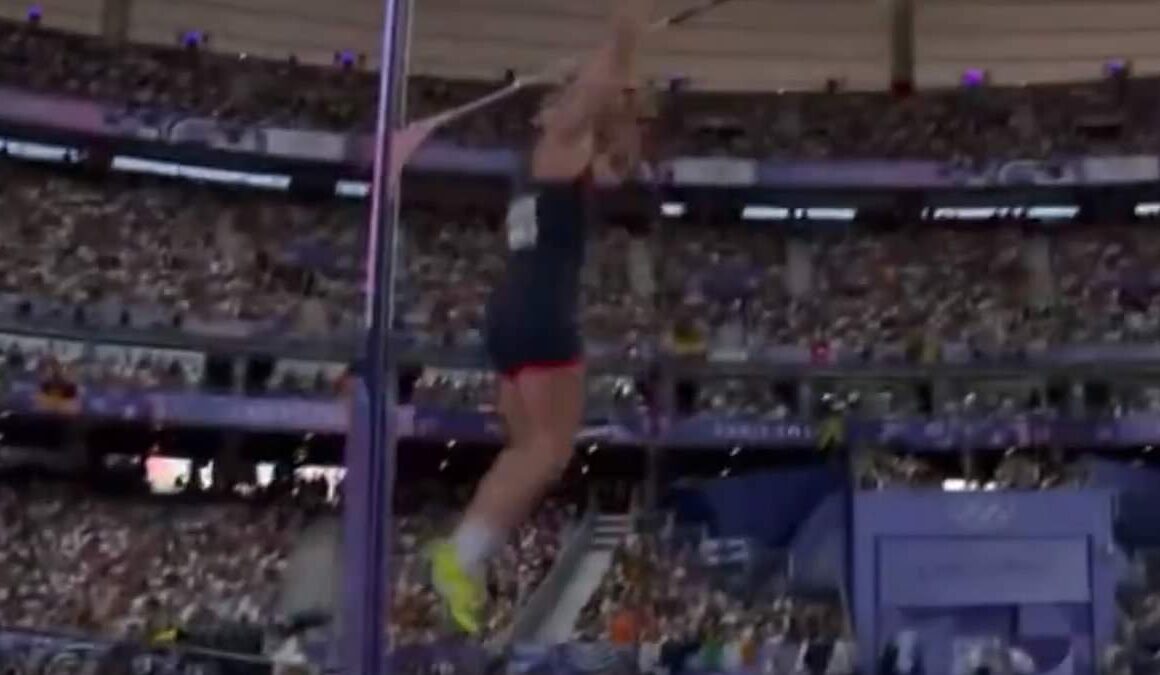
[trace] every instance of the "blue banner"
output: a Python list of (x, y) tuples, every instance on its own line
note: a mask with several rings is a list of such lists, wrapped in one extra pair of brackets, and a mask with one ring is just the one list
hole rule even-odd
[(677, 422), (662, 437), (662, 444), (671, 447), (707, 447), (727, 445), (792, 448), (814, 448), (824, 444), (828, 436), (831, 441), (847, 440), (917, 451), (954, 451), (966, 449), (1000, 450), (1012, 447), (1037, 447), (1054, 444), (1069, 446), (1130, 446), (1160, 443), (1160, 415), (1140, 414), (1110, 419), (1072, 420), (1028, 414), (997, 418), (916, 417), (870, 420), (834, 420), (828, 423), (777, 421), (720, 416), (700, 416)]
[[(1154, 155), (1077, 157), (970, 162), (923, 160), (758, 160), (750, 158), (680, 157), (667, 162), (660, 173), (677, 185), (736, 187), (902, 188), (1052, 186), (1125, 184), (1149, 182), (1160, 178), (1160, 160)], [(87, 99), (53, 96), (0, 86), (0, 121), (76, 132), (95, 137), (116, 137), (172, 144), (191, 144), (222, 151), (258, 154), (276, 158), (366, 167), (370, 165), (376, 143), (366, 134), (276, 128), (141, 107), (106, 104)], [(513, 149), (471, 149), (438, 140), (425, 144), (412, 161), (413, 168), (429, 171), (510, 176), (519, 159)]]
[[(338, 401), (320, 401), (288, 398), (268, 399), (199, 394), (152, 393), (145, 396), (145, 407), (156, 421), (163, 423), (172, 422), (196, 426), (218, 426), (255, 429), (287, 429), (320, 432), (344, 432), (348, 424), (346, 408)], [(93, 397), (99, 402), (101, 397)]]
[(792, 421), (776, 421), (705, 415), (701, 415), (678, 421), (663, 436), (662, 445), (674, 447), (685, 447), (714, 446), (724, 444), (809, 448), (816, 447), (818, 440), (818, 430), (814, 424)]
[(815, 187), (838, 188), (859, 186), (864, 187), (895, 187), (902, 185), (918, 188), (943, 186), (949, 184), (945, 163), (936, 161), (920, 160), (815, 160), (809, 161), (780, 160), (762, 162), (758, 170), (758, 183), (762, 185), (774, 185), (790, 187)]
[[(44, 395), (33, 381), (16, 381), (9, 384), (3, 397), (6, 407), (22, 412), (72, 416), (85, 416), (175, 425), (223, 427), (259, 431), (345, 433), (349, 422), (343, 400), (284, 397), (250, 397), (194, 393), (105, 388), (85, 388), (74, 398), (66, 399)], [(498, 442), (504, 436), (499, 416), (475, 411), (404, 405), (397, 408), (394, 420), (400, 437), (479, 442)], [(625, 415), (615, 419), (605, 418), (588, 420), (577, 439), (624, 444), (639, 444), (644, 438), (645, 417)]]
[(778, 470), (748, 472), (742, 475), (708, 480), (696, 485), (674, 488), (667, 492), (664, 508), (675, 515), (678, 525), (706, 526), (713, 537), (760, 540), (772, 548), (781, 549), (787, 547), (802, 523), (827, 496), (841, 490), (845, 480), (844, 473), (830, 465), (811, 463), (805, 466), (783, 467)]
[[(868, 420), (830, 420), (817, 423), (793, 420), (767, 420), (747, 416), (701, 415), (660, 424), (663, 431), (653, 434), (651, 420), (644, 414), (623, 413), (587, 419), (576, 440), (638, 446), (652, 441), (666, 447), (684, 449), (739, 446), (806, 450), (850, 441), (922, 452), (979, 449), (1001, 450), (1012, 447), (1040, 447), (1137, 446), (1160, 444), (1160, 415), (1144, 413), (1105, 419), (1058, 419), (1051, 416), (1028, 414), (998, 418), (926, 417)], [(10, 382), (3, 396), (6, 407), (19, 412), (85, 416), (175, 425), (224, 427), (258, 431), (345, 433), (348, 423), (345, 405), (341, 400), (285, 397), (246, 397), (196, 393), (108, 388), (84, 388), (75, 398), (65, 399), (43, 395), (35, 381)], [(502, 420), (496, 415), (473, 411), (409, 405), (397, 408), (394, 419), (400, 437), (489, 443), (503, 440)]]
[(1086, 603), (1090, 601), (1088, 558), (1088, 541), (1084, 538), (1032, 538), (956, 537), (890, 538), (880, 541), (879, 574), (879, 603), (899, 607), (952, 607), (1068, 603)]

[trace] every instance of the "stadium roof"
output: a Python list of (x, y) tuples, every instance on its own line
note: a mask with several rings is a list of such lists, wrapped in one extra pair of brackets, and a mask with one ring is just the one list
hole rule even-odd
[[(659, 37), (647, 58), (648, 74), (660, 78), (685, 77), (697, 88), (733, 90), (776, 89), (817, 89), (830, 77), (850, 89), (883, 89), (889, 85), (899, 26), (913, 26), (914, 80), (919, 87), (955, 85), (967, 68), (987, 69), (996, 85), (1094, 79), (1110, 60), (1131, 60), (1136, 73), (1160, 72), (1160, 0), (914, 0), (908, 18), (900, 23), (891, 8), (912, 0), (735, 0), (717, 11)], [(567, 0), (415, 0), (413, 30), (412, 73), (495, 80), (509, 67), (523, 73), (595, 44), (604, 27), (608, 3)], [(131, 40), (173, 45), (181, 32), (195, 29), (209, 33), (213, 50), (283, 58), (294, 52), (301, 60), (329, 63), (340, 50), (367, 54), (370, 65), (377, 63), (381, 0), (103, 0), (107, 3), (127, 2)], [(39, 0), (47, 25), (93, 33), (101, 31), (103, 5), (91, 0)], [(0, 15), (22, 19), (31, 0), (0, 0)], [(690, 0), (659, 0), (663, 12), (684, 8)]]

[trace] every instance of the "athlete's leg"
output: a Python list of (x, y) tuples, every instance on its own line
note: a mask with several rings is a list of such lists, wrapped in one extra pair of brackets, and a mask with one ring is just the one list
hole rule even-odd
[(528, 427), (527, 414), (515, 378), (507, 377), (500, 377), (497, 392), (497, 409), (504, 422), (507, 447), (520, 445), (520, 441), (526, 437)]
[[(464, 519), (464, 527), (473, 523), (484, 523), (506, 534), (521, 524), (568, 466), (573, 453), (573, 444), (582, 420), (584, 397), (584, 370), (581, 364), (539, 370), (531, 369), (516, 374), (509, 400), (514, 402), (509, 429), (514, 434), (509, 445), (500, 455), (480, 484)], [(464, 564), (471, 565), (478, 561), (464, 560)]]
[[(498, 387), (497, 408), (504, 422), (507, 438), (505, 447), (479, 485), (472, 503), (453, 535), (452, 540), (458, 559), (466, 569), (478, 573), (483, 562), (497, 548), (502, 544), (508, 532), (515, 524), (494, 508), (490, 508), (491, 499), (483, 499), (484, 507), (477, 507), (481, 494), (489, 494), (502, 490), (502, 485), (488, 485), (502, 479), (504, 472), (496, 470), (508, 458), (521, 455), (516, 448), (525, 447), (529, 425), (526, 411), (514, 378), (501, 377)], [(498, 472), (499, 478), (493, 478)]]
[(541, 370), (526, 370), (500, 384), (499, 408), (508, 427), (509, 441), (481, 482), (463, 519), (450, 541), (436, 544), (432, 553), (435, 585), (459, 627), (472, 635), (480, 630), (485, 593), (482, 582), (483, 562), (528, 515), (539, 500), (565, 470), (572, 454), (572, 445), (582, 419), (584, 374), (582, 365), (574, 365)]

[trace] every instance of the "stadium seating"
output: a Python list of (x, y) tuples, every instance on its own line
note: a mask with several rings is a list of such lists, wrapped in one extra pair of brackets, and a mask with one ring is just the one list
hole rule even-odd
[[(1072, 85), (924, 92), (900, 102), (887, 94), (681, 94), (662, 104), (669, 140), (682, 153), (813, 158), (856, 157), (929, 157), (967, 161), (1001, 157), (1045, 157), (1095, 149), (1141, 152), (1158, 150), (1158, 134), (1151, 110), (1156, 90), (1150, 80), (1133, 80), (1122, 86), (1110, 81)], [(124, 104), (126, 113), (149, 108), (177, 110), (252, 123), (343, 130), (371, 128), (378, 82), (372, 73), (360, 71), (357, 66), (328, 68), (170, 48), (134, 46), (113, 48), (101, 40), (18, 23), (0, 23), (0, 83)], [(526, 137), (536, 98), (526, 95), (448, 128), (445, 135), (469, 146), (492, 146), (517, 143)], [(416, 117), (477, 97), (503, 84), (416, 79), (411, 83), (407, 110)], [(1118, 132), (1110, 138), (1100, 132), (1111, 118)]]
[[(149, 639), (161, 632), (225, 622), (243, 622), (264, 630), (287, 619), (277, 610), (282, 577), (298, 533), (319, 508), (289, 497), (272, 499), (259, 494), (246, 501), (206, 493), (169, 496), (116, 495), (97, 492), (79, 483), (0, 484), (0, 535), (6, 543), (0, 554), (0, 624), (10, 628), (74, 631), (111, 638)], [(454, 502), (422, 500), (422, 508), (407, 511), (398, 524), (391, 634), (397, 645), (430, 643), (443, 637), (442, 621), (425, 572), (421, 548), (446, 525)], [(552, 566), (569, 522), (575, 520), (575, 507), (560, 500), (546, 503), (495, 558), (488, 574), (492, 600), (487, 628), (488, 635), (507, 628), (514, 614)], [(400, 494), (401, 507), (417, 500)]]
[(833, 602), (796, 598), (785, 590), (785, 579), (777, 574), (746, 574), (747, 561), (720, 561), (706, 555), (695, 538), (676, 537), (669, 535), (633, 535), (615, 551), (612, 566), (583, 612), (576, 628), (581, 638), (606, 640), (618, 646), (639, 645), (640, 668), (647, 673), (657, 668), (735, 671), (759, 667), (763, 672), (793, 672), (806, 659), (827, 664), (836, 659), (828, 673), (851, 673), (853, 666), (841, 608)]

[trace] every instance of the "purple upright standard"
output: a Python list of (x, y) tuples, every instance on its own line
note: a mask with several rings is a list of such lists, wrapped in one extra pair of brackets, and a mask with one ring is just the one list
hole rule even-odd
[(342, 663), (344, 670), (352, 675), (374, 675), (386, 672), (386, 627), (384, 611), (390, 603), (386, 554), (391, 524), (390, 514), (395, 462), (395, 435), (388, 412), (394, 409), (396, 371), (390, 337), (394, 318), (394, 274), (400, 181), (391, 180), (391, 137), (402, 118), (406, 77), (406, 56), (409, 33), (409, 6), (407, 0), (385, 0), (383, 23), (376, 149), (372, 187), (372, 206), (368, 232), (367, 291), (367, 337), (364, 384), (355, 387), (347, 449), (347, 494), (345, 523)]

